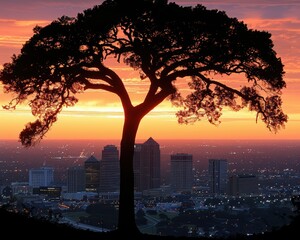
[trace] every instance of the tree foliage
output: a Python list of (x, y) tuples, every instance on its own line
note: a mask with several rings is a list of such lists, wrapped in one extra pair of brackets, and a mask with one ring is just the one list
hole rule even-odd
[[(102, 4), (78, 14), (77, 18), (61, 17), (45, 27), (35, 27), (33, 36), (23, 47), (20, 55), (12, 57), (12, 63), (7, 63), (1, 73), (1, 79), (5, 86), (6, 92), (14, 92), (16, 96), (5, 108), (13, 108), (28, 98), (33, 115), (37, 117), (37, 122), (27, 124), (20, 136), (22, 143), (28, 146), (45, 135), (63, 108), (73, 106), (77, 101), (76, 94), (88, 89), (103, 89), (119, 95), (125, 108), (132, 105), (122, 81), (115, 72), (104, 65), (104, 60), (113, 57), (140, 72), (141, 79), (147, 79), (151, 84), (148, 94), (141, 105), (141, 115), (145, 115), (149, 110), (148, 106), (170, 95), (173, 103), (184, 107), (177, 114), (180, 123), (187, 123), (206, 117), (212, 123), (218, 123), (223, 106), (236, 111), (246, 107), (251, 111), (255, 111), (268, 128), (276, 132), (288, 119), (282, 110), (281, 89), (286, 86), (282, 77), (284, 73), (281, 59), (276, 56), (271, 38), (271, 33), (249, 29), (246, 24), (234, 18), (229, 18), (224, 11), (208, 10), (203, 6), (185, 7), (163, 1), (142, 1), (131, 9), (126, 10), (116, 1), (106, 1)], [(236, 88), (230, 87), (230, 81), (218, 81), (217, 76), (243, 74), (246, 80), (244, 87)], [(185, 77), (191, 77), (190, 85), (191, 93), (184, 98), (174, 83)]]

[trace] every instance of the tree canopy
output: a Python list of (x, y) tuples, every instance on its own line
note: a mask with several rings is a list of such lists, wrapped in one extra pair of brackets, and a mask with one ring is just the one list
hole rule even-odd
[[(287, 85), (283, 79), (284, 72), (281, 60), (277, 55), (269, 32), (249, 29), (246, 24), (233, 17), (229, 17), (224, 11), (208, 10), (204, 5), (183, 6), (164, 0), (146, 0), (136, 1), (128, 7), (128, 1), (106, 0), (101, 4), (80, 13), (74, 18), (63, 16), (44, 27), (35, 27), (33, 36), (23, 45), (20, 55), (14, 55), (10, 63), (5, 64), (0, 76), (7, 93), (15, 93), (15, 98), (4, 108), (13, 109), (19, 104), (28, 100), (33, 115), (38, 119), (34, 122), (27, 124), (20, 134), (20, 140), (24, 146), (30, 146), (43, 138), (52, 125), (63, 108), (75, 105), (78, 100), (76, 95), (90, 89), (107, 91), (118, 95), (124, 110), (124, 124), (121, 145), (120, 165), (121, 177), (119, 227), (125, 230), (134, 229), (134, 224), (127, 226), (134, 221), (133, 190), (133, 158), (135, 137), (141, 118), (167, 98), (174, 104), (183, 108), (177, 114), (179, 123), (189, 123), (205, 117), (213, 124), (218, 124), (224, 106), (235, 111), (246, 108), (257, 113), (257, 119), (261, 119), (271, 131), (277, 132), (288, 120), (282, 109), (281, 90)], [(122, 78), (108, 65), (106, 59), (114, 58), (118, 61), (139, 72), (141, 80), (149, 82), (149, 88), (142, 101), (134, 107)], [(176, 83), (189, 78), (190, 93), (184, 95)], [(239, 86), (232, 85), (232, 79), (239, 79)]]
[[(32, 38), (24, 44), (20, 55), (13, 57), (11, 63), (6, 64), (1, 74), (1, 79), (5, 86), (6, 92), (13, 92), (18, 95), (4, 108), (13, 108), (28, 98), (33, 115), (37, 117), (37, 122), (27, 124), (20, 137), (23, 144), (28, 145), (43, 137), (57, 118), (57, 114), (65, 107), (73, 106), (77, 101), (76, 94), (88, 89), (104, 89), (120, 96), (123, 106), (132, 106), (123, 82), (113, 70), (104, 65), (104, 60), (113, 57), (140, 72), (141, 79), (146, 79), (152, 83), (144, 102), (137, 106), (143, 115), (149, 111), (149, 106), (169, 96), (174, 104), (184, 107), (177, 114), (180, 123), (188, 123), (206, 116), (211, 123), (217, 123), (224, 105), (236, 111), (245, 107), (256, 112), (269, 129), (276, 131), (287, 121), (287, 116), (282, 112), (281, 89), (287, 85), (282, 77), (284, 73), (281, 59), (276, 56), (271, 38), (271, 33), (248, 29), (246, 24), (234, 18), (229, 18), (224, 11), (208, 10), (203, 6), (185, 7), (163, 1), (142, 1), (126, 11), (117, 1), (106, 1), (101, 5), (86, 10), (75, 18), (64, 16), (54, 21), (46, 27), (36, 27)], [(229, 87), (225, 81), (218, 81), (217, 76), (243, 74), (246, 80), (245, 86), (238, 88)], [(191, 94), (183, 97), (174, 82), (186, 77), (191, 78), (190, 86)]]

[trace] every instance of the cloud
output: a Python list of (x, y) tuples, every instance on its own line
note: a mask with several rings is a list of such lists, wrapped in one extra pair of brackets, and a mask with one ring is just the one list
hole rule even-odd
[(7, 19), (0, 19), (0, 30), (1, 28), (0, 37), (0, 47), (4, 47), (21, 48), (22, 45), (30, 38), (33, 33), (33, 28), (37, 25), (43, 26), (47, 24), (49, 22), (47, 21), (34, 21)]
[(293, 0), (285, 1), (277, 0), (264, 0), (242, 1), (238, 0), (220, 1), (201, 1), (203, 2), (195, 1), (191, 1), (177, 0), (176, 3), (183, 5), (188, 5), (192, 6), (199, 3), (203, 5), (209, 9), (217, 9), (221, 11), (225, 11), (230, 17), (237, 17), (238, 19), (242, 19), (250, 17), (272, 18), (276, 19), (284, 17), (294, 16), (299, 18), (299, 11), (300, 5), (299, 1)]
[(104, 1), (98, 0), (87, 0), (83, 1), (79, 0), (45, 0), (41, 1), (39, 0), (30, 0), (26, 1), (20, 0), (12, 0), (10, 1), (5, 1), (5, 3), (1, 3), (0, 14), (2, 18), (27, 19), (31, 19), (33, 18), (38, 19), (53, 20), (60, 17), (64, 15), (71, 16), (76, 16), (80, 12), (88, 8), (92, 8), (93, 6), (101, 4)]

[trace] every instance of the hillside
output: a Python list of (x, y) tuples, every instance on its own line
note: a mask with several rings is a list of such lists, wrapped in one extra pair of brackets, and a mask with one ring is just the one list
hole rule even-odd
[[(117, 232), (112, 232), (102, 233), (76, 229), (68, 225), (49, 222), (45, 220), (38, 220), (33, 218), (29, 218), (20, 214), (9, 212), (3, 208), (0, 208), (0, 214), (1, 234), (5, 236), (9, 236), (13, 238), (22, 236), (23, 238), (38, 239), (42, 237), (52, 238), (63, 237), (69, 239), (82, 239), (95, 240), (93, 239), (110, 240), (123, 239), (124, 237), (119, 235)], [(299, 240), (300, 215), (294, 218), (291, 224), (273, 232), (249, 236), (236, 236), (225, 239), (229, 240), (269, 240), (278, 239)], [(176, 237), (158, 236), (141, 234), (138, 238), (144, 240), (187, 240), (192, 239), (185, 237)], [(201, 240), (214, 239), (220, 239), (218, 238), (202, 238), (195, 238)]]

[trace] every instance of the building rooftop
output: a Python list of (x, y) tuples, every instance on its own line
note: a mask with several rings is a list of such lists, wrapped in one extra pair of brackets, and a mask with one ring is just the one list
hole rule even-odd
[(99, 162), (99, 160), (92, 155), (84, 162)]

